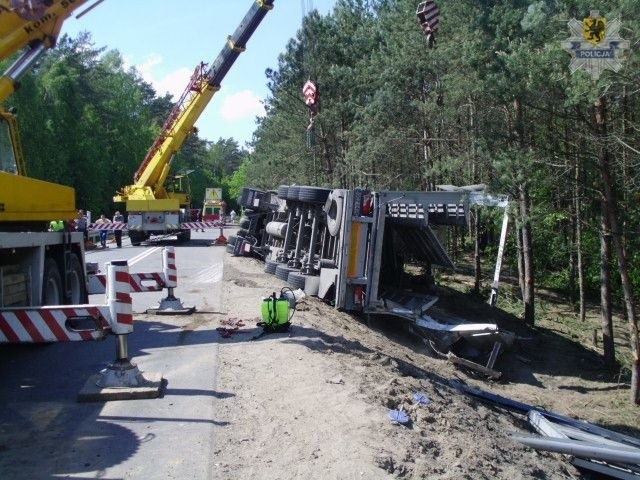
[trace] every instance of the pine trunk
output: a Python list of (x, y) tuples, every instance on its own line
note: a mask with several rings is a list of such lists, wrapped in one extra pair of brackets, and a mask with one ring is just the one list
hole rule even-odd
[(480, 243), (481, 239), (480, 214), (480, 209), (476, 207), (475, 212), (475, 238), (474, 261), (474, 284), (473, 293), (478, 294), (480, 293), (481, 277), (481, 254)]
[(615, 363), (615, 347), (613, 333), (611, 293), (612, 289), (611, 284), (611, 233), (607, 215), (607, 209), (604, 197), (601, 202), (601, 221), (600, 244), (600, 271), (601, 323), (603, 339), (603, 352), (605, 363), (610, 366)]
[[(640, 339), (638, 329), (638, 321), (635, 300), (631, 283), (622, 234), (619, 227), (614, 206), (615, 202), (609, 162), (609, 152), (604, 141), (599, 141), (600, 147), (598, 158), (598, 162), (602, 179), (605, 210), (608, 222), (611, 228), (613, 243), (616, 251), (627, 319), (629, 323), (630, 335), (632, 381), (631, 382), (631, 402), (640, 405), (640, 361), (639, 357), (640, 347)], [(604, 140), (607, 134), (606, 113), (606, 105), (605, 100), (602, 96), (597, 99), (595, 115), (598, 135)]]
[(534, 288), (535, 282), (531, 224), (530, 217), (530, 198), (527, 186), (521, 185), (519, 189), (520, 191), (520, 212), (522, 224), (521, 233), (522, 231), (522, 257), (524, 273), (523, 280), (524, 322), (530, 325), (534, 325), (535, 321), (535, 292)]

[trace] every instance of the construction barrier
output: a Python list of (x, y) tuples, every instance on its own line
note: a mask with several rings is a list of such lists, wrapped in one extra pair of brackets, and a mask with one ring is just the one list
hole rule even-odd
[(127, 334), (133, 332), (133, 321), (128, 266), (126, 262), (114, 262), (118, 267), (110, 267), (107, 274), (108, 293), (105, 304), (95, 304), (60, 306), (47, 306), (28, 308), (8, 308), (0, 310), (0, 343), (38, 343), (101, 340), (111, 333), (118, 334)]
[[(184, 307), (179, 299), (174, 296), (174, 290), (177, 286), (177, 269), (175, 257), (174, 247), (168, 246), (163, 248), (163, 271), (151, 273), (130, 273), (128, 279), (130, 291), (135, 293), (146, 292), (161, 291), (166, 288), (168, 296), (161, 300), (159, 308), (147, 310), (147, 313), (166, 314), (189, 314), (195, 312), (195, 307)], [(96, 274), (89, 277), (89, 285), (88, 290), (89, 294), (98, 294), (105, 293), (107, 282), (107, 277), (103, 274)], [(142, 282), (152, 282), (152, 284), (146, 284)]]
[[(172, 225), (172, 227), (183, 230), (190, 230), (211, 229), (225, 226), (224, 225), (224, 221), (220, 220), (213, 221), (197, 221), (183, 222), (179, 224)], [(123, 231), (129, 229), (128, 224), (121, 222), (105, 222), (103, 223), (93, 223), (89, 225), (90, 236), (93, 232), (97, 234), (100, 230), (112, 231), (119, 230)]]

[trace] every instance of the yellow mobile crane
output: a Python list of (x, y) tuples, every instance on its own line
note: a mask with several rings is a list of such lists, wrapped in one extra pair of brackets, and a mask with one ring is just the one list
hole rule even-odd
[[(27, 177), (27, 171), (20, 144), (16, 119), (13, 113), (2, 105), (19, 87), (19, 79), (47, 49), (54, 47), (64, 21), (75, 11), (87, 4), (89, 0), (0, 0), (0, 61), (17, 54), (17, 58), (0, 76), (0, 307), (13, 307), (86, 303), (87, 295), (83, 234), (78, 232), (47, 232), (48, 224), (54, 220), (76, 218), (74, 188)], [(6, 339), (0, 333), (0, 343)], [(98, 0), (90, 9), (103, 0)]]
[[(0, 77), (0, 222), (4, 227), (8, 221), (23, 224), (27, 222), (39, 222), (46, 226), (50, 220), (75, 218), (75, 191), (71, 188), (26, 177), (27, 171), (20, 144), (16, 118), (12, 112), (4, 108), (3, 104), (18, 88), (20, 78), (48, 48), (53, 48), (63, 23), (75, 10), (87, 3), (88, 0), (0, 0), (0, 60), (4, 60), (17, 52), (23, 51)], [(30, 228), (38, 228), (32, 224)]]
[(150, 149), (134, 176), (134, 184), (125, 187), (114, 196), (114, 202), (125, 202), (128, 215), (127, 226), (132, 244), (137, 245), (155, 235), (177, 234), (179, 241), (190, 240), (191, 232), (189, 225), (184, 223), (188, 221), (190, 198), (188, 193), (177, 188), (172, 191), (165, 186), (169, 176), (172, 159), (194, 128), (195, 123), (213, 96), (220, 88), (221, 82), (241, 52), (245, 50), (247, 42), (269, 10), (273, 8), (274, 0), (256, 0), (252, 5), (211, 66), (201, 63), (196, 69), (185, 91), (166, 120), (161, 132)]

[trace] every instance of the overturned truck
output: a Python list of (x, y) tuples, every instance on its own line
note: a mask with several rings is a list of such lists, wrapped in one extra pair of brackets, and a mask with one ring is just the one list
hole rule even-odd
[[(507, 207), (507, 197), (486, 195), (480, 187), (447, 187), (440, 191), (387, 191), (375, 192), (363, 189), (327, 189), (309, 186), (279, 186), (276, 192), (244, 188), (239, 202), (247, 209), (240, 221), (240, 229), (228, 248), (231, 254), (256, 256), (264, 259), (266, 271), (310, 295), (319, 297), (340, 309), (368, 314), (388, 314), (408, 319), (429, 333), (444, 349), (461, 336), (495, 342), (504, 342), (504, 337), (495, 324), (444, 323), (433, 319), (426, 311), (438, 301), (434, 288), (433, 267), (453, 269), (454, 265), (443, 245), (448, 226), (468, 226), (471, 205)], [(498, 260), (493, 289), (497, 289), (499, 266)], [(501, 248), (504, 243), (504, 234), (501, 238)]]

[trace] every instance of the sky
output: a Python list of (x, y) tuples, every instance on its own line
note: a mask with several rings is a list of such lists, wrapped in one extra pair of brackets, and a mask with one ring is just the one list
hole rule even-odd
[[(143, 78), (153, 86), (159, 97), (170, 92), (176, 101), (185, 89), (196, 66), (202, 61), (211, 64), (225, 45), (227, 37), (233, 33), (255, 0), (188, 0), (181, 2), (162, 0), (106, 0), (78, 20), (73, 16), (65, 22), (61, 33), (74, 37), (81, 31), (89, 31), (96, 47), (119, 51), (128, 66), (134, 66)], [(303, 15), (315, 8), (323, 15), (330, 14), (337, 0), (275, 0), (273, 10), (269, 11), (247, 44), (247, 49), (238, 58), (196, 124), (200, 137), (214, 142), (221, 138), (234, 138), (242, 148), (251, 139), (255, 126), (255, 117), (264, 115), (263, 100), (268, 96), (266, 68), (276, 69), (278, 56), (284, 51), (289, 40), (294, 37), (301, 25)]]

